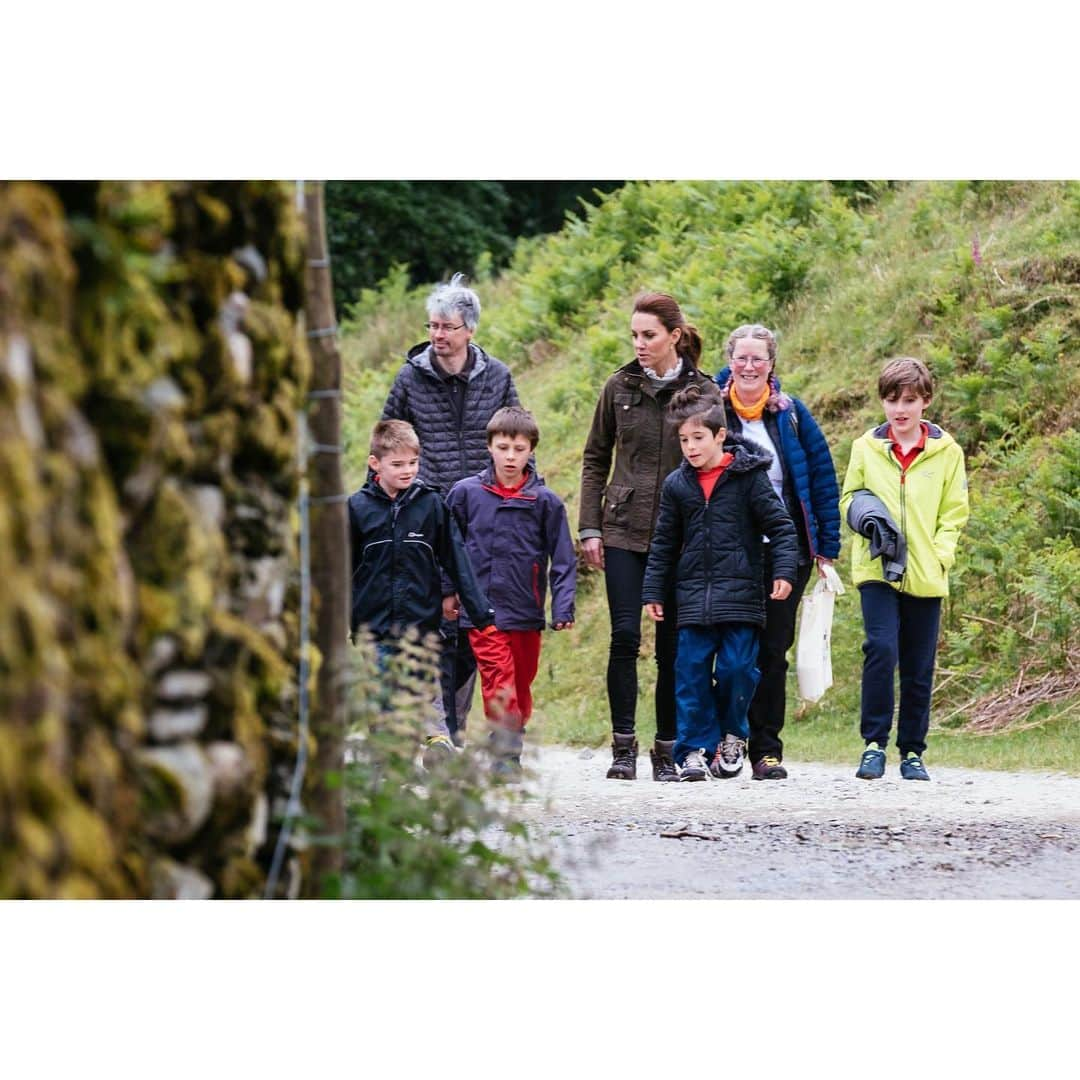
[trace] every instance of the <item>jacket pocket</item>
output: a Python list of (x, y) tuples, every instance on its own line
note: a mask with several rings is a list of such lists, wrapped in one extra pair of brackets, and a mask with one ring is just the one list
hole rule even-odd
[(629, 523), (630, 502), (634, 491), (632, 487), (613, 484), (609, 484), (605, 490), (604, 495), (603, 525), (626, 527)]
[(642, 391), (634, 389), (619, 390), (614, 393), (614, 408), (617, 438), (619, 442), (623, 442), (627, 436), (640, 425), (642, 414)]

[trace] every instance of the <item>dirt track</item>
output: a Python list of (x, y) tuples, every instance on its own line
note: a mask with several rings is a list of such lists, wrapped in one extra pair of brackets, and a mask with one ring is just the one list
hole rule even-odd
[[(646, 752), (639, 758), (637, 782), (606, 781), (608, 752), (545, 747), (526, 755), (537, 796), (527, 813), (548, 831), (564, 876), (576, 898), (631, 899), (969, 899), (1080, 898), (1080, 779), (1057, 774), (988, 772), (929, 766), (932, 782), (901, 781), (894, 751), (885, 777), (877, 781), (856, 780), (853, 766), (786, 762), (791, 776), (785, 781), (751, 781), (748, 770), (734, 780), (668, 784), (653, 783)], [(674, 831), (699, 835), (674, 839), (660, 835)]]

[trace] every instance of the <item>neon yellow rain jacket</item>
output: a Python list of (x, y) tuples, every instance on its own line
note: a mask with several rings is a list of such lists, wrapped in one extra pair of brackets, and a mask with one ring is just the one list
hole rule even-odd
[[(958, 537), (970, 514), (963, 451), (951, 435), (928, 421), (926, 445), (904, 473), (892, 453), (888, 422), (865, 433), (854, 442), (840, 500), (841, 514), (845, 521), (854, 491), (867, 488), (880, 498), (902, 531), (907, 543), (907, 567), (901, 581), (890, 584), (901, 592), (922, 597), (944, 597), (948, 595), (948, 572), (954, 563)], [(884, 582), (881, 558), (870, 559), (868, 539), (856, 535), (853, 542), (852, 583)]]

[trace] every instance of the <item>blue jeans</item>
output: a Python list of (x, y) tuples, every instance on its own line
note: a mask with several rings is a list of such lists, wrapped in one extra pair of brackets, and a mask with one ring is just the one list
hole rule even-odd
[(897, 746), (901, 753), (924, 754), (929, 723), (933, 677), (942, 599), (917, 597), (900, 593), (887, 584), (872, 582), (859, 587), (865, 634), (862, 678), (860, 732), (866, 743), (875, 742), (886, 747), (892, 725), (895, 698), (894, 675), (899, 666), (900, 698), (897, 731)]
[(748, 710), (760, 677), (756, 664), (759, 638), (757, 628), (748, 624), (725, 623), (708, 626), (686, 626), (679, 629), (675, 671), (675, 686), (677, 738), (673, 754), (680, 765), (689, 751), (702, 748), (710, 759), (725, 734), (732, 734), (744, 740), (749, 736)]

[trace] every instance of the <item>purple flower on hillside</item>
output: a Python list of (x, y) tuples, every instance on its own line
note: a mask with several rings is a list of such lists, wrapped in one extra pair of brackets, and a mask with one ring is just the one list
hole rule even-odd
[(973, 261), (976, 267), (981, 267), (982, 263), (982, 259), (978, 236), (978, 234), (973, 235), (972, 248), (972, 255)]

